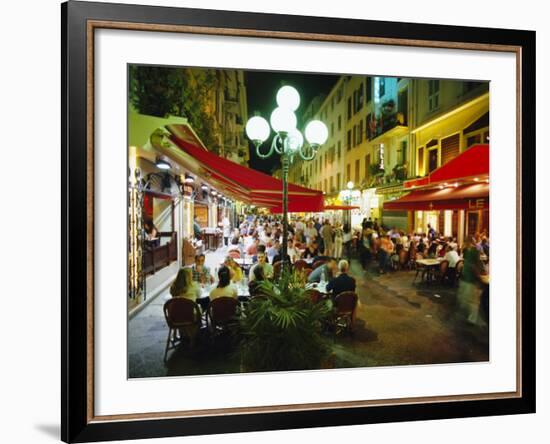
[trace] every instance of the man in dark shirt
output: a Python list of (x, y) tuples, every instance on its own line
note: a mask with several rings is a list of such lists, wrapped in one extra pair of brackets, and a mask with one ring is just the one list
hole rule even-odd
[(334, 297), (343, 292), (347, 291), (351, 291), (355, 292), (356, 284), (355, 279), (348, 274), (349, 270), (349, 263), (345, 260), (341, 260), (338, 264), (338, 266), (340, 273), (337, 277), (331, 279), (327, 285), (327, 290), (332, 292), (332, 296)]

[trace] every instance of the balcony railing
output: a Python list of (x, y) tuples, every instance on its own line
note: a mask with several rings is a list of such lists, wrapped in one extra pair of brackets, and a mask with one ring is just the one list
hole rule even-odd
[(396, 127), (406, 127), (406, 119), (402, 112), (396, 112), (391, 114), (386, 115), (382, 115), (377, 118), (373, 118), (369, 126), (367, 124), (367, 139), (370, 141)]
[[(143, 259), (142, 268), (145, 275), (149, 274), (153, 274), (157, 271), (169, 265), (173, 261), (177, 260), (177, 232), (159, 232), (159, 239), (152, 241), (145, 241), (144, 244)], [(160, 245), (162, 237), (168, 237), (169, 241), (163, 245)]]

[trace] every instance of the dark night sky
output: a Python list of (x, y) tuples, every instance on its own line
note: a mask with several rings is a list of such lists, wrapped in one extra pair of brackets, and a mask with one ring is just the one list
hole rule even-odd
[[(251, 118), (257, 110), (268, 121), (272, 110), (276, 107), (276, 94), (279, 88), (286, 84), (295, 87), (300, 95), (300, 106), (296, 111), (299, 129), (304, 122), (301, 121), (301, 115), (314, 97), (322, 93), (327, 94), (336, 82), (339, 76), (335, 75), (329, 75), (307, 74), (284, 72), (250, 71), (245, 71), (245, 82), (247, 90), (247, 98), (248, 114)], [(278, 156), (274, 154), (270, 159), (259, 159), (255, 154), (255, 147), (250, 143), (250, 167), (264, 172), (270, 173), (279, 162)], [(265, 142), (263, 148), (267, 152), (267, 144), (271, 144), (271, 138)]]

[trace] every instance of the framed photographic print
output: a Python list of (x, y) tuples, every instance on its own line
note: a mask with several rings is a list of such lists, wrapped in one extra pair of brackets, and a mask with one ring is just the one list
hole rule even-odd
[(535, 227), (535, 33), (524, 31), (68, 1), (62, 5), (62, 187), (63, 191), (62, 338), (62, 440), (79, 442), (525, 413), (535, 412), (535, 353), (534, 244), (522, 241)]

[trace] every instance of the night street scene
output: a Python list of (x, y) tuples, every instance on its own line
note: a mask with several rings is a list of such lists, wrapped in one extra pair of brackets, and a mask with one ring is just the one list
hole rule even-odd
[(128, 65), (128, 378), (134, 378), (417, 365), (489, 362), (489, 82), (459, 80), (402, 78), (370, 75), (345, 75), (143, 65)]

